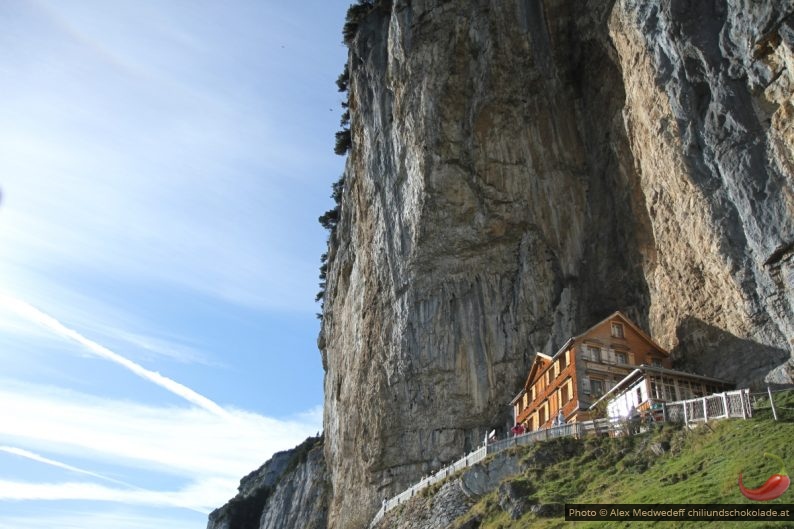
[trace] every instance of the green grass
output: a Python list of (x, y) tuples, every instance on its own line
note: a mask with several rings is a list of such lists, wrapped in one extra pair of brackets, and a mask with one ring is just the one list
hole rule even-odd
[[(556, 447), (560, 451), (554, 464), (532, 464), (537, 458), (538, 444), (524, 450), (529, 467), (524, 474), (510, 479), (526, 480), (534, 491), (531, 496), (532, 503), (653, 503), (754, 504), (740, 494), (737, 484), (738, 474), (742, 472), (745, 485), (749, 488), (758, 487), (771, 475), (779, 471), (779, 464), (762, 456), (765, 451), (781, 456), (794, 475), (794, 422), (778, 422), (762, 417), (748, 420), (732, 420), (716, 421), (692, 430), (668, 425), (655, 431), (630, 438), (598, 438), (550, 441), (544, 450), (552, 455)], [(779, 522), (567, 522), (561, 517), (541, 517), (528, 513), (514, 521), (500, 508), (497, 493), (493, 492), (480, 500), (458, 524), (475, 515), (482, 519), (481, 529), (545, 529), (574, 527), (578, 529), (626, 527), (683, 528), (705, 527), (780, 528), (787, 524)], [(794, 487), (775, 500), (767, 503), (794, 503)], [(659, 442), (669, 449), (661, 455), (655, 455), (649, 447)]]

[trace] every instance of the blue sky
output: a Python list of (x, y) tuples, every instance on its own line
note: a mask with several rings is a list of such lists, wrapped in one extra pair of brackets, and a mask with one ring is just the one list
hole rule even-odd
[(207, 513), (234, 495), (239, 479), (278, 450), (289, 448), (321, 429), (322, 371), (316, 344), (318, 267), (326, 236), (316, 218), (331, 206), (330, 185), (342, 173), (343, 159), (333, 154), (333, 135), (339, 126), (341, 96), (333, 83), (347, 59), (340, 32), (348, 1), (57, 0), (6, 0), (0, 3), (0, 78), (0, 451), (0, 529), (204, 528)]

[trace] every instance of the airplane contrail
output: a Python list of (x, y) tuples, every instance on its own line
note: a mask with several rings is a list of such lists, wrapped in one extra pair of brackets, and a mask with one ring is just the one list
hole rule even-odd
[(19, 315), (83, 346), (94, 354), (117, 364), (127, 369), (136, 375), (157, 385), (199, 407), (229, 419), (234, 417), (215, 402), (188, 387), (154, 371), (149, 370), (138, 364), (116, 353), (96, 342), (67, 327), (56, 319), (46, 314), (28, 303), (6, 294), (0, 294), (0, 306), (4, 306), (12, 310)]

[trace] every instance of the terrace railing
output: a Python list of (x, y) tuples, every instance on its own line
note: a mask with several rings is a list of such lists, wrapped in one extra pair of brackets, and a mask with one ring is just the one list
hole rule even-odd
[(729, 418), (747, 418), (752, 416), (752, 408), (749, 389), (714, 394), (709, 396), (663, 404), (665, 421), (683, 423), (687, 425), (699, 422), (708, 422), (709, 420)]

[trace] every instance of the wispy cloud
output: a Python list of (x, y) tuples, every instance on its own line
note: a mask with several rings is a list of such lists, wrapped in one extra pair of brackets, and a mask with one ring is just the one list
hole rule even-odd
[[(197, 337), (187, 338), (171, 331), (158, 328), (156, 323), (74, 290), (47, 278), (42, 278), (34, 284), (27, 283), (10, 285), (4, 295), (18, 299), (24, 299), (32, 306), (46, 306), (49, 314), (59, 315), (59, 321), (65, 326), (81, 330), (82, 334), (91, 334), (99, 341), (111, 347), (121, 346), (125, 348), (128, 357), (147, 360), (166, 359), (182, 364), (199, 364), (212, 367), (225, 367), (225, 364), (203, 349)], [(0, 338), (5, 337), (16, 344), (60, 341), (64, 338), (56, 334), (49, 329), (19, 314), (11, 308), (0, 304)], [(5, 268), (0, 263), (0, 277)]]
[[(201, 527), (206, 519), (191, 511), (215, 508), (233, 496), (239, 479), (281, 449), (289, 448), (322, 428), (320, 408), (279, 420), (239, 408), (256, 408), (283, 415), (315, 399), (307, 389), (295, 401), (280, 400), (285, 393), (285, 350), (313, 355), (313, 343), (293, 338), (313, 334), (318, 255), (325, 236), (315, 219), (329, 203), (327, 185), (343, 167), (327, 143), (338, 123), (337, 113), (327, 111), (340, 97), (331, 87), (347, 51), (336, 41), (345, 5), (243, 1), (232, 10), (213, 2), (74, 2), (8, 1), (1, 7), (8, 26), (0, 39), (0, 67), (4, 80), (0, 114), (0, 277), (8, 297), (0, 306), (0, 459), (10, 467), (0, 469), (0, 529), (132, 529)], [(311, 37), (326, 31), (336, 44), (319, 55)], [(289, 329), (289, 337), (274, 335), (279, 326)], [(228, 369), (211, 371), (221, 360)], [(244, 370), (246, 377), (223, 376)]]
[(78, 509), (72, 509), (68, 511), (40, 512), (33, 516), (15, 516), (8, 513), (0, 514), (0, 529), (149, 529), (163, 527), (170, 529), (199, 529), (205, 521), (205, 515), (195, 515), (197, 519), (190, 517), (170, 515), (161, 511), (158, 515), (146, 515), (131, 509), (114, 509), (104, 513), (101, 509), (94, 508), (90, 511), (82, 511)]
[(48, 483), (34, 483), (0, 480), (0, 501), (32, 501), (37, 500), (54, 501), (75, 500), (113, 502), (131, 505), (141, 505), (153, 507), (172, 507), (185, 508), (206, 514), (213, 508), (211, 502), (219, 485), (229, 486), (228, 481), (204, 482), (189, 486), (177, 491), (168, 491), (137, 489), (118, 489), (92, 483), (80, 482)]
[(48, 458), (30, 451), (15, 447), (5, 446), (0, 446), (0, 451), (51, 466), (71, 472), (88, 476), (120, 485), (131, 487), (135, 487), (134, 485), (94, 472)]
[[(152, 9), (135, 2), (115, 7), (43, 4), (35, 11), (49, 13), (40, 31), (47, 39), (33, 37), (26, 48), (11, 38), (9, 56), (27, 54), (21, 65), (7, 72), (5, 105), (0, 108), (0, 172), (3, 176), (4, 202), (0, 214), (0, 251), (20, 264), (8, 278), (15, 280), (33, 263), (45, 276), (53, 264), (119, 280), (158, 282), (250, 307), (285, 309), (311, 312), (317, 261), (301, 247), (321, 247), (323, 235), (312, 214), (306, 215), (295, 203), (320, 196), (327, 200), (327, 191), (294, 184), (297, 179), (315, 178), (320, 169), (306, 166), (312, 159), (303, 143), (284, 141), (285, 119), (273, 113), (282, 110), (264, 90), (271, 82), (239, 92), (235, 89), (245, 83), (230, 81), (227, 53), (238, 53), (249, 48), (219, 50), (213, 45), (200, 52), (173, 42), (205, 42), (203, 31), (214, 31), (214, 24), (163, 31), (192, 17), (169, 17), (168, 8)], [(215, 69), (227, 87), (206, 82), (210, 65)], [(228, 17), (227, 11), (216, 6), (217, 16)], [(175, 65), (183, 75), (174, 81)], [(140, 31), (149, 31), (148, 38), (140, 39)], [(251, 26), (252, 36), (264, 33)], [(106, 24), (95, 22), (104, 13)], [(308, 244), (295, 245), (296, 236)], [(107, 16), (118, 11), (127, 16)], [(129, 16), (142, 23), (130, 23)]]
[(147, 369), (136, 363), (85, 337), (76, 331), (65, 326), (61, 322), (23, 301), (11, 296), (0, 294), (0, 305), (13, 311), (17, 314), (50, 330), (55, 333), (78, 343), (94, 354), (117, 364), (132, 372), (136, 375), (157, 385), (195, 405), (224, 417), (228, 417), (228, 413), (218, 404), (188, 387), (158, 373)]
[[(139, 503), (155, 503), (204, 509), (217, 507), (233, 496), (239, 478), (257, 467), (276, 451), (293, 446), (322, 427), (316, 409), (293, 420), (278, 420), (239, 410), (228, 410), (230, 419), (204, 409), (145, 406), (129, 402), (103, 399), (57, 388), (16, 384), (2, 379), (0, 386), (0, 402), (14, 402), (13, 406), (0, 406), (0, 438), (9, 440), (29, 452), (43, 452), (56, 455), (61, 463), (72, 458), (89, 459), (99, 465), (113, 465), (121, 469), (146, 469), (148, 475), (169, 475), (183, 479), (187, 485), (174, 491), (143, 484), (145, 491), (126, 490), (83, 484), (28, 484), (6, 481), (0, 495), (0, 499), (87, 499)], [(163, 500), (157, 500), (157, 494), (164, 494)]]

